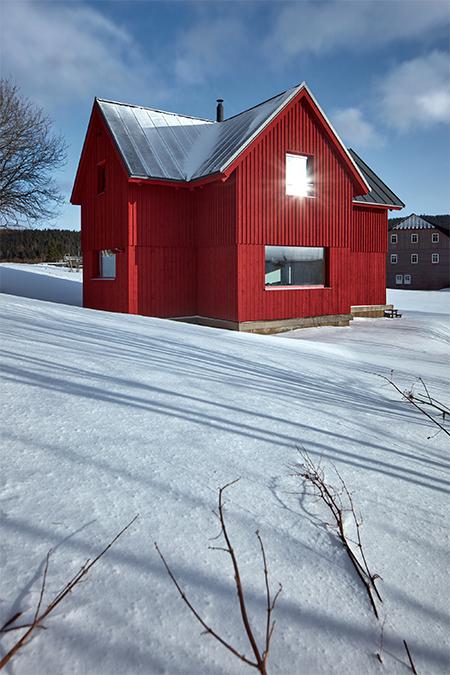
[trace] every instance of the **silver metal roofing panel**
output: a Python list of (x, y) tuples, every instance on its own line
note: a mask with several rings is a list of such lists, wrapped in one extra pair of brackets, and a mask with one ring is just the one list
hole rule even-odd
[(302, 86), (284, 92), (263, 103), (220, 123), (165, 112), (157, 110), (97, 99), (100, 108), (132, 176), (186, 181), (220, 172), (230, 163), (288, 102)]
[[(188, 181), (223, 172), (303, 87), (312, 95), (306, 84), (302, 83), (250, 109), (219, 123), (208, 120), (137, 106), (97, 99), (98, 104), (128, 169), (130, 177), (161, 179), (179, 181)], [(397, 197), (354, 151), (346, 149), (330, 124), (332, 130), (353, 164), (370, 190), (366, 195), (358, 196), (355, 201), (363, 203), (372, 203), (404, 207), (403, 203)]]
[(98, 104), (109, 127), (120, 152), (124, 159), (132, 177), (165, 179), (182, 181), (186, 180), (184, 167), (191, 148), (206, 127), (214, 126), (211, 121), (168, 113), (162, 111), (97, 99)]

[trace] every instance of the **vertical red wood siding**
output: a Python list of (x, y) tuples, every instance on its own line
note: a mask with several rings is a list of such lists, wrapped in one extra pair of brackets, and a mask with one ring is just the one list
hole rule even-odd
[[(275, 121), (247, 155), (237, 169), (237, 229), (238, 251), (238, 321), (270, 320), (322, 315), (350, 313), (350, 305), (361, 304), (354, 299), (367, 296), (366, 304), (370, 304), (370, 289), (356, 271), (363, 263), (364, 256), (370, 258), (374, 250), (380, 250), (382, 236), (378, 216), (363, 222), (352, 202), (355, 192), (354, 181), (342, 157), (330, 140), (329, 133), (307, 100), (302, 98), (288, 107)], [(327, 247), (328, 258), (328, 287), (321, 289), (266, 289), (264, 282), (264, 245)], [(316, 195), (312, 198), (299, 198), (285, 194), (285, 155), (290, 152), (313, 156)], [(354, 243), (359, 247), (354, 268), (352, 249)], [(385, 286), (385, 281), (372, 296), (380, 298)], [(374, 283), (381, 284), (378, 275)], [(362, 288), (355, 290), (361, 281)], [(357, 233), (352, 232), (356, 223)]]
[(386, 209), (355, 207), (353, 214), (353, 222), (351, 235), (351, 271), (352, 305), (386, 304), (386, 258), (388, 230), (388, 215)]
[[(112, 311), (130, 312), (128, 293), (128, 264), (129, 260), (128, 241), (128, 183), (127, 176), (98, 111), (94, 110), (86, 142), (86, 148), (82, 179), (81, 240), (83, 255), (83, 304), (87, 307)], [(116, 258), (116, 280), (98, 279), (98, 253), (104, 249), (119, 249)], [(97, 167), (100, 162), (105, 162), (106, 187), (103, 193), (97, 195)]]
[[(387, 247), (387, 209), (355, 207), (352, 202), (356, 192), (355, 179), (313, 106), (304, 96), (290, 104), (257, 139), (228, 178), (197, 187), (130, 183), (116, 149), (98, 111), (94, 110), (87, 138), (79, 187), (82, 206), (82, 244), (84, 259), (84, 303), (87, 307), (162, 317), (200, 316), (238, 321), (267, 320), (348, 313), (351, 305), (385, 303), (385, 258)], [(264, 249), (266, 245), (326, 247), (327, 251), (328, 287), (312, 289), (266, 289), (264, 282)], [(285, 155), (289, 152), (311, 155), (314, 162), (315, 198), (298, 198), (285, 195)], [(103, 249), (116, 249), (116, 280), (96, 279), (98, 252)], [(97, 166), (101, 161), (106, 166), (106, 191), (97, 195)]]
[(232, 320), (237, 320), (237, 257), (236, 234), (236, 177), (234, 172), (227, 181), (208, 184), (203, 188), (197, 189), (192, 193), (195, 200), (195, 238), (197, 257), (197, 304), (196, 313), (201, 316)]

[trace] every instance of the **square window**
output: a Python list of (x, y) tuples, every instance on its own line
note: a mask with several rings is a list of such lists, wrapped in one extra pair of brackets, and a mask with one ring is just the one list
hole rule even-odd
[(106, 168), (105, 161), (97, 165), (97, 194), (101, 194), (105, 192), (106, 184)]
[(391, 243), (396, 244), (398, 241), (398, 235), (396, 234), (391, 234)]
[(399, 274), (395, 276), (395, 283), (398, 284), (402, 284), (403, 282), (403, 275)]
[(418, 235), (417, 233), (413, 233), (412, 235), (411, 233), (411, 243), (418, 243)]
[(419, 260), (419, 258), (418, 254), (414, 253), (412, 254), (411, 255), (411, 260), (410, 258), (411, 264), (417, 264)]
[(313, 170), (313, 158), (301, 155), (286, 154), (286, 195), (302, 197), (310, 197), (314, 196)]
[(99, 277), (104, 278), (109, 278), (114, 279), (116, 276), (116, 255), (113, 251), (109, 250), (103, 250), (99, 252)]
[(439, 233), (432, 233), (432, 243), (438, 243), (439, 241)]
[(325, 286), (326, 281), (325, 248), (265, 246), (265, 285), (270, 287), (275, 286)]
[(412, 279), (411, 275), (407, 274), (405, 274), (404, 277), (404, 284), (406, 285), (410, 285), (411, 283), (411, 279)]
[(432, 263), (439, 263), (439, 253), (432, 253)]
[(397, 254), (391, 254), (390, 259), (391, 264), (395, 264), (399, 261), (398, 260)]

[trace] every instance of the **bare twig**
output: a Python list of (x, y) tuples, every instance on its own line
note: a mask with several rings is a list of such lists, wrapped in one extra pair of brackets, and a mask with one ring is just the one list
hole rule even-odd
[(412, 656), (407, 643), (404, 639), (403, 642), (408, 658), (411, 669), (413, 671), (414, 675), (418, 675), (418, 672), (413, 661)]
[(12, 625), (22, 613), (18, 613), (8, 621), (4, 625), (0, 631), (5, 633), (9, 631), (27, 627), (26, 631), (22, 636), (3, 657), (0, 662), (0, 670), (5, 667), (12, 658), (27, 642), (33, 632), (37, 628), (44, 628), (40, 624), (73, 589), (89, 571), (97, 561), (101, 558), (135, 521), (139, 517), (136, 515), (112, 540), (92, 561), (88, 560), (66, 585), (47, 606), (45, 610), (40, 614), (40, 610), (44, 596), (50, 556), (51, 550), (47, 553), (40, 591), (39, 599), (32, 623), (21, 626), (14, 626)]
[(392, 372), (390, 377), (384, 376), (386, 375), (377, 374), (378, 376), (386, 381), (404, 398), (429, 419), (442, 431), (447, 435), (450, 436), (450, 431), (444, 427), (441, 423), (419, 404), (428, 405), (437, 410), (443, 417), (443, 421), (445, 421), (446, 416), (450, 414), (450, 410), (448, 407), (431, 397), (422, 379), (419, 378), (426, 392), (426, 398), (414, 393), (414, 386), (409, 390), (404, 391), (392, 380)]
[[(375, 583), (376, 579), (381, 578), (376, 574), (372, 573), (367, 562), (362, 543), (360, 530), (362, 521), (357, 518), (352, 497), (344, 481), (334, 466), (334, 468), (341, 485), (339, 489), (332, 486), (325, 481), (324, 473), (319, 464), (315, 465), (307, 453), (302, 452), (303, 464), (294, 466), (294, 475), (302, 477), (305, 481), (313, 486), (313, 493), (321, 499), (326, 505), (334, 518), (337, 534), (354, 568), (365, 588), (374, 614), (379, 620), (379, 614), (374, 595), (382, 603), (382, 599)], [(356, 551), (351, 547), (352, 541), (347, 533), (345, 525), (345, 513), (350, 513), (354, 522), (357, 538)]]
[(259, 648), (248, 616), (245, 597), (239, 568), (235, 551), (231, 543), (226, 525), (224, 514), (223, 494), (225, 490), (236, 483), (240, 479), (236, 479), (219, 489), (218, 517), (221, 525), (221, 535), (225, 541), (226, 547), (210, 547), (211, 549), (224, 551), (230, 555), (241, 616), (247, 638), (250, 644), (254, 657), (254, 661), (241, 653), (207, 624), (192, 604), (182, 589), (155, 541), (155, 547), (163, 563), (168, 574), (181, 597), (197, 620), (204, 628), (206, 633), (211, 635), (233, 654), (246, 664), (257, 669), (263, 675), (267, 675), (267, 663), (270, 650), (270, 646), (275, 624), (271, 619), (272, 613), (281, 590), (281, 585), (272, 600), (268, 579), (268, 571), (266, 555), (263, 543), (258, 530), (256, 533), (260, 546), (263, 560), (266, 591), (266, 624), (265, 641), (263, 651)]
[(386, 620), (386, 616), (385, 616), (381, 625), (380, 633), (379, 650), (376, 654), (377, 659), (383, 664), (384, 637), (384, 631)]

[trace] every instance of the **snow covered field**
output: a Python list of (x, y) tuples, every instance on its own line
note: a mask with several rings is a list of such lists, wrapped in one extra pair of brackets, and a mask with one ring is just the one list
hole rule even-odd
[(43, 263), (39, 264), (0, 263), (0, 292), (54, 302), (72, 305), (81, 306), (82, 302), (82, 270), (73, 271)]
[[(5, 669), (13, 675), (48, 674), (122, 674), (214, 675), (252, 672), (210, 637), (200, 635), (201, 629), (178, 596), (153, 547), (156, 540), (185, 590), (212, 627), (250, 656), (241, 625), (228, 555), (207, 549), (219, 528), (214, 514), (218, 487), (240, 476), (241, 480), (227, 492), (228, 531), (238, 554), (251, 616), (261, 639), (265, 626), (264, 579), (255, 531), (258, 527), (265, 543), (271, 583), (283, 583), (269, 663), (270, 674), (297, 675), (411, 673), (401, 641), (407, 639), (420, 675), (450, 672), (448, 563), (449, 557), (448, 503), (450, 488), (450, 450), (447, 438), (375, 374), (395, 371), (395, 380), (405, 388), (421, 375), (435, 397), (448, 402), (449, 318), (443, 312), (449, 295), (444, 293), (433, 314), (407, 311), (402, 319), (356, 319), (349, 328), (314, 328), (274, 337), (248, 335), (155, 319), (106, 313), (9, 295), (1, 295), (3, 446), (0, 462), (0, 625), (21, 609), (29, 620), (36, 606), (46, 553), (52, 547), (47, 586), (49, 600), (88, 559), (93, 557), (138, 512), (139, 519), (45, 622), (45, 626)], [(328, 478), (334, 480), (329, 462), (335, 462), (364, 518), (363, 537), (370, 566), (384, 578), (379, 584), (386, 616), (384, 666), (376, 660), (380, 631), (364, 590), (339, 543), (324, 524), (330, 518), (289, 473), (302, 445), (314, 460), (321, 458)], [(0, 656), (13, 643), (12, 633), (2, 638)]]

